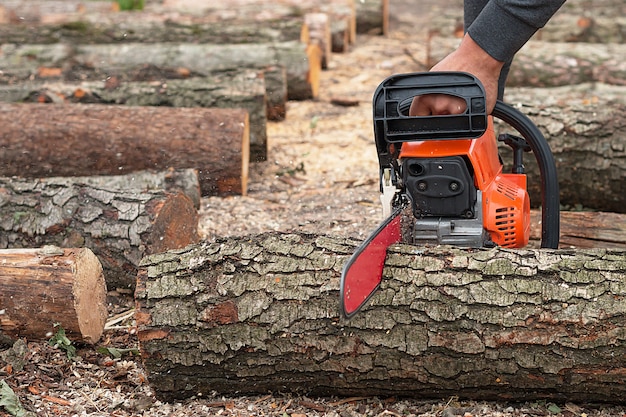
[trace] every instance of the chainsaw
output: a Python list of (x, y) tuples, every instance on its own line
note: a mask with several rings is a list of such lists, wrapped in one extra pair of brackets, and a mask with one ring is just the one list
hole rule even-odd
[[(540, 130), (520, 111), (498, 100), (492, 114), (487, 114), (485, 91), (480, 81), (471, 74), (462, 72), (422, 72), (394, 75), (383, 81), (375, 91), (373, 101), (374, 134), (379, 163), (380, 187), (384, 221), (358, 248), (343, 268), (340, 289), (340, 311), (348, 319), (358, 312), (380, 286), (388, 246), (398, 243), (421, 245), (448, 245), (471, 248), (490, 247), (519, 248), (528, 244), (530, 233), (530, 205), (523, 159), (524, 152), (533, 152), (538, 165), (541, 179), (541, 248), (557, 248), (559, 240), (559, 192), (555, 162), (548, 144)], [(413, 98), (428, 94), (444, 94), (462, 98), (466, 104), (466, 110), (460, 114), (410, 116), (409, 111)], [(499, 152), (498, 141), (512, 148), (511, 172), (503, 172), (504, 166)], [(495, 136), (494, 117), (512, 127), (518, 134), (505, 133)]]

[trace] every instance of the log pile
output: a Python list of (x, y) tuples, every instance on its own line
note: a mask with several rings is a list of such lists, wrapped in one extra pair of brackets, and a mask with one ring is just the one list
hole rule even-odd
[[(44, 247), (91, 251), (106, 278), (99, 290), (134, 289), (138, 263), (144, 256), (186, 246), (198, 241), (198, 210), (202, 196), (246, 195), (249, 163), (267, 159), (267, 120), (282, 121), (287, 117), (286, 101), (314, 99), (319, 95), (319, 71), (327, 68), (333, 53), (344, 52), (356, 41), (357, 23), (362, 22), (362, 32), (384, 34), (387, 29), (387, 1), (377, 0), (358, 12), (353, 0), (335, 0), (327, 2), (265, 2), (238, 0), (237, 14), (227, 3), (197, 2), (188, 10), (189, 3), (150, 2), (146, 10), (122, 14), (116, 2), (86, 2), (75, 0), (8, 0), (0, 6), (0, 120), (3, 127), (0, 137), (0, 248), (10, 248), (25, 257)], [(23, 314), (4, 311), (2, 335), (36, 337), (49, 333), (49, 318), (34, 316), (32, 322), (19, 324), (15, 317)], [(78, 319), (62, 325), (73, 337), (94, 342), (100, 337), (96, 328), (86, 331), (75, 324), (94, 320), (78, 317), (80, 312), (65, 311)], [(47, 331), (32, 327), (38, 320), (45, 324)], [(2, 290), (28, 291), (21, 287), (14, 290), (3, 281)], [(62, 269), (44, 277), (64, 277)], [(56, 260), (48, 265), (71, 265)], [(71, 278), (61, 280), (71, 286)]]
[[(564, 213), (561, 247), (579, 249), (475, 250), (394, 246), (387, 255), (384, 286), (361, 315), (349, 322), (338, 317), (338, 277), (343, 263), (359, 242), (321, 235), (272, 234), (199, 242), (197, 210), (204, 195), (246, 195), (249, 163), (268, 159), (266, 121), (286, 119), (286, 101), (318, 98), (320, 70), (328, 69), (334, 54), (349, 50), (358, 33), (387, 34), (389, 1), (237, 0), (230, 2), (165, 0), (131, 16), (117, 12), (115, 3), (66, 0), (31, 0), (26, 11), (21, 1), (6, 1), (0, 8), (0, 150), (0, 249), (0, 276), (1, 336), (42, 338), (60, 315), (66, 316), (61, 325), (77, 340), (95, 343), (102, 333), (106, 289), (135, 289), (138, 333), (142, 357), (149, 378), (160, 397), (168, 400), (209, 393), (291, 391), (312, 395), (462, 396), (476, 399), (610, 401), (623, 392), (625, 267), (626, 160), (623, 116), (626, 104), (620, 91), (625, 72), (619, 21), (600, 16), (587, 23), (575, 0), (519, 54), (511, 78), (508, 100), (520, 104), (548, 137), (558, 162), (563, 204), (591, 208), (601, 212)], [(443, 14), (430, 34), (429, 63), (440, 59), (458, 43), (458, 16)], [(43, 281), (54, 281), (52, 300), (32, 296), (45, 293), (44, 282), (28, 280), (33, 269)], [(536, 168), (528, 162), (532, 200), (539, 201)], [(22, 316), (46, 303), (45, 315)], [(565, 91), (555, 87), (575, 83), (581, 86)]]

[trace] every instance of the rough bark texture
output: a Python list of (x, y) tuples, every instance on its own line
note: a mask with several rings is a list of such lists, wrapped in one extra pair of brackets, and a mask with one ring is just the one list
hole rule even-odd
[(262, 71), (243, 70), (241, 71), (225, 71), (205, 77), (195, 77), (187, 79), (168, 80), (161, 82), (127, 82), (121, 81), (115, 85), (110, 82), (56, 83), (50, 82), (29, 82), (0, 86), (0, 101), (11, 102), (58, 102), (112, 104), (135, 106), (234, 108), (245, 109), (249, 114), (250, 138), (250, 156), (253, 161), (265, 160), (267, 156), (267, 112), (266, 90)]
[[(582, 90), (577, 93), (575, 89), (565, 89), (561, 91), (554, 89), (539, 89), (509, 90), (506, 94), (506, 101), (513, 104), (528, 104), (519, 107), (542, 131), (549, 143), (556, 160), (560, 187), (561, 203), (571, 207), (580, 207), (619, 213), (626, 213), (626, 121), (624, 117), (626, 107), (623, 98), (613, 98), (612, 95), (620, 94), (621, 88), (605, 95), (603, 91), (609, 91), (611, 87), (587, 90)], [(539, 188), (541, 183), (538, 169), (531, 153), (525, 156), (526, 169), (529, 176), (529, 188), (533, 205), (540, 204), (541, 200)], [(512, 159), (503, 147), (503, 160), (508, 164)]]
[(237, 393), (297, 392), (312, 395), (373, 395), (447, 398), (451, 396), (515, 400), (548, 399), (559, 401), (621, 401), (625, 398), (626, 346), (626, 254), (619, 250), (469, 250), (395, 245), (388, 253), (382, 287), (362, 312), (348, 322), (338, 317), (339, 275), (344, 263), (358, 242), (338, 238), (297, 234), (267, 234), (256, 236), (218, 240), (143, 259), (136, 290), (138, 334), (142, 357), (150, 381), (161, 398), (171, 399), (212, 392)]
[(61, 247), (85, 247), (91, 249), (101, 261), (109, 289), (134, 287), (137, 267), (143, 256), (185, 246), (198, 240), (198, 216), (191, 199), (181, 192), (173, 194), (155, 190), (138, 190), (128, 181), (129, 188), (120, 189), (105, 176), (100, 182), (93, 177), (83, 181), (79, 178), (55, 178), (32, 180), (13, 178), (0, 178), (0, 248), (24, 248), (54, 245)]
[(249, 154), (248, 116), (246, 111), (241, 109), (137, 107), (88, 104), (18, 104), (0, 103), (0, 123), (3, 127), (0, 133), (0, 175), (32, 178), (56, 176), (113, 175), (143, 170), (158, 170), (190, 168), (198, 168), (203, 195), (245, 194), (247, 189)]
[(107, 291), (101, 264), (91, 250), (83, 248), (62, 249), (54, 246), (45, 246), (38, 249), (8, 249), (0, 250), (0, 337), (38, 339), (47, 339), (58, 330), (55, 326), (59, 325), (64, 329), (68, 337), (81, 342), (96, 343), (102, 335), (107, 317), (106, 295)]
[(274, 65), (280, 65), (286, 68), (289, 99), (299, 100), (317, 97), (319, 86), (319, 73), (321, 69), (321, 51), (318, 46), (297, 41), (250, 44), (214, 44), (168, 43), (146, 44), (140, 43), (77, 45), (61, 43), (48, 45), (42, 44), (0, 44), (0, 65), (5, 77), (10, 75), (24, 79), (34, 76), (44, 67), (62, 68), (69, 64), (96, 69), (114, 74), (145, 65), (174, 68), (181, 67), (198, 74), (206, 74), (210, 72), (236, 68), (263, 68)]

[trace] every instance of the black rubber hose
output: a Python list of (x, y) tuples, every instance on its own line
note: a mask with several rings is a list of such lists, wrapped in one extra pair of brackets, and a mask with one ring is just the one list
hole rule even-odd
[(541, 176), (542, 212), (542, 224), (541, 247), (557, 249), (560, 237), (560, 203), (558, 179), (555, 161), (549, 145), (541, 132), (527, 116), (511, 106), (501, 101), (497, 101), (492, 115), (508, 124), (517, 130), (527, 142), (534, 154), (538, 164)]

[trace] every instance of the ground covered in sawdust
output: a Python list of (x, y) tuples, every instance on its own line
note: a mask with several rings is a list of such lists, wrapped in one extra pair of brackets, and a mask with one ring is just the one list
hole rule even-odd
[[(357, 42), (348, 53), (333, 55), (329, 67), (322, 75), (319, 98), (313, 101), (289, 102), (286, 121), (268, 123), (269, 156), (266, 162), (252, 164), (247, 197), (205, 198), (202, 203), (200, 229), (205, 240), (220, 236), (252, 234), (270, 230), (289, 231), (293, 230), (364, 238), (379, 222), (382, 214), (378, 200), (377, 162), (371, 120), (371, 98), (375, 89), (384, 78), (395, 73), (426, 70), (425, 32), (419, 30), (431, 13), (439, 13), (444, 3), (433, 1), (392, 0), (391, 33), (386, 37), (360, 35)], [(554, 404), (547, 402), (515, 404), (467, 401), (456, 398), (444, 398), (431, 401), (384, 398), (310, 398), (285, 395), (197, 398), (178, 403), (162, 403), (154, 397), (135, 352), (137, 342), (133, 332), (132, 316), (120, 303), (119, 316), (111, 319), (99, 352), (87, 347), (79, 347), (76, 358), (69, 360), (65, 351), (45, 344), (31, 343), (2, 351), (0, 358), (0, 378), (11, 382), (26, 411), (39, 416), (279, 416), (283, 417), (320, 416), (336, 417), (365, 416), (625, 416), (626, 409), (582, 404)], [(350, 107), (333, 104), (336, 98), (348, 98), (358, 104)], [(20, 351), (27, 352), (27, 361), (17, 360)], [(455, 0), (444, 2), (459, 8), (462, 2)], [(0, 407), (0, 417), (10, 415)]]

